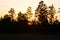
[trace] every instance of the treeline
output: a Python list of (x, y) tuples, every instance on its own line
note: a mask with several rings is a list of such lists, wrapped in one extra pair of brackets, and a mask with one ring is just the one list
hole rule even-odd
[(43, 2), (45, 1), (40, 1), (38, 6), (35, 11), (35, 13), (32, 13), (32, 8), (30, 7), (29, 6), (26, 12), (27, 13), (23, 13), (20, 11), (17, 15), (15, 12), (14, 8), (11, 8), (8, 12), (8, 14), (4, 15), (4, 18), (1, 17), (0, 19), (3, 20), (1, 19), (6, 19), (10, 17), (12, 19), (9, 21), (19, 21), (23, 20), (32, 21), (33, 23), (33, 21), (38, 24), (39, 23), (44, 23), (48, 22), (50, 24), (54, 24), (52, 23), (56, 22), (54, 23), (59, 22), (57, 18), (59, 17), (53, 15), (57, 14), (56, 13), (56, 12), (55, 8), (53, 4), (51, 6), (47, 7), (47, 5)]
[[(40, 1), (38, 6), (36, 10), (35, 9), (35, 13), (32, 13), (32, 11), (31, 7), (28, 7), (27, 11), (24, 15), (22, 12), (19, 12), (17, 16), (15, 14), (15, 10), (12, 8), (7, 12), (11, 14), (10, 15), (6, 14), (5, 16), (4, 14), (4, 18), (0, 18), (0, 32), (12, 33), (16, 32), (14, 33), (20, 33), (25, 32), (23, 33), (28, 32), (34, 32), (38, 33), (36, 32), (45, 33), (55, 33), (60, 32), (60, 26), (59, 28), (60, 24), (60, 23), (57, 19), (57, 15), (55, 19), (54, 20), (54, 16), (56, 13), (56, 11), (53, 5), (48, 7), (47, 7), (45, 3), (44, 5), (44, 1)], [(28, 25), (28, 23), (29, 23), (29, 24)], [(32, 25), (31, 26), (31, 24), (32, 24)]]

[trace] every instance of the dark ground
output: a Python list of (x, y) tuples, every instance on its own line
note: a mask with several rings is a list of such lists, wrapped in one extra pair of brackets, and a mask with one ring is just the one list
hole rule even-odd
[(33, 40), (40, 39), (46, 40), (45, 39), (49, 40), (52, 39), (50, 40), (60, 39), (60, 22), (59, 24), (53, 23), (55, 24), (50, 24), (46, 23), (48, 24), (41, 23), (43, 24), (34, 25), (34, 24), (30, 26), (28, 25), (26, 20), (20, 21), (19, 22), (7, 20), (8, 19), (5, 20), (4, 18), (1, 22), (0, 20), (0, 39), (9, 39), (7, 40), (11, 39), (15, 39), (13, 40), (18, 39), (16, 40), (20, 39), (18, 40), (22, 39), (26, 40), (24, 39), (27, 39)]
[(59, 24), (53, 23), (55, 24), (49, 24), (47, 23), (48, 24), (41, 23), (43, 24), (34, 25), (34, 24), (30, 26), (31, 25), (28, 25), (26, 20), (19, 21), (19, 22), (7, 20), (3, 19), (4, 20), (0, 21), (0, 33), (34, 33), (47, 34), (60, 34), (60, 22)]

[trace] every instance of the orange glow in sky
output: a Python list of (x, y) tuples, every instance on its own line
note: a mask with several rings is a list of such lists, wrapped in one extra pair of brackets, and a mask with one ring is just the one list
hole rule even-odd
[[(0, 0), (0, 16), (2, 16), (6, 14), (7, 14), (10, 9), (10, 8), (14, 8), (17, 14), (19, 11), (20, 11), (24, 13), (25, 11), (26, 13), (26, 9), (30, 6), (32, 7), (32, 12), (34, 13), (35, 10), (41, 0)], [(60, 6), (59, 3), (60, 5), (60, 0), (43, 0), (46, 5), (48, 6), (53, 4), (54, 5), (57, 10)]]

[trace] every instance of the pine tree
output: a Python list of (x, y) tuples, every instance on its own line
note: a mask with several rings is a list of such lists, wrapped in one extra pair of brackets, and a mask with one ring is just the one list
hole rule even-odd
[(35, 22), (36, 24), (41, 23), (39, 20), (40, 13), (38, 12), (40, 11), (35, 10), (35, 16), (34, 14), (35, 20)]
[(19, 12), (17, 17), (18, 21), (25, 20), (27, 20), (25, 14), (24, 14), (21, 12)]
[(32, 8), (30, 7), (28, 7), (26, 14), (25, 14), (28, 21), (28, 24), (31, 25), (33, 24), (32, 20), (33, 21), (32, 15), (33, 17)]
[(48, 12), (47, 14), (47, 7), (45, 3), (44, 5), (44, 1), (40, 1), (38, 6), (36, 10), (40, 13), (39, 18), (39, 19), (43, 24), (43, 22), (47, 22), (47, 16)]
[(31, 18), (33, 14), (32, 15), (32, 11), (31, 7), (28, 7), (26, 14), (26, 16), (28, 20), (31, 19)]
[(54, 21), (55, 9), (52, 3), (52, 6), (49, 6), (50, 10), (49, 9), (50, 20), (51, 25)]
[(7, 19), (9, 17), (6, 13), (6, 15), (4, 15), (4, 19)]
[(18, 15), (17, 19), (18, 17), (18, 21), (20, 21), (24, 19), (23, 16), (24, 15), (20, 12), (19, 11)]
[(8, 22), (6, 21), (11, 21), (11, 16), (10, 18), (8, 14), (7, 14), (3, 16), (5, 17), (1, 20)]
[(10, 11), (7, 12), (11, 14), (10, 16), (13, 21), (15, 13), (15, 12), (14, 8), (11, 8)]

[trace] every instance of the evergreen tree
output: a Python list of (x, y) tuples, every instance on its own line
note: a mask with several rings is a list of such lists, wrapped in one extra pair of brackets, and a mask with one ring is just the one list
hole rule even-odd
[(5, 22), (11, 21), (11, 17), (7, 14), (3, 16), (5, 17), (1, 20)]
[(7, 14), (5, 16), (4, 14), (4, 19), (6, 19), (10, 16)]
[(50, 18), (50, 23), (53, 23), (54, 21), (55, 9), (53, 5), (48, 7), (50, 8), (49, 12)]
[(15, 12), (14, 8), (11, 8), (10, 11), (7, 12), (11, 14), (10, 16), (13, 21), (15, 13)]
[(40, 11), (35, 10), (35, 16), (34, 14), (35, 19), (35, 23), (41, 23), (39, 20), (40, 13), (38, 12)]
[(43, 22), (47, 22), (47, 16), (48, 12), (47, 14), (47, 7), (45, 3), (44, 5), (44, 1), (40, 1), (38, 6), (36, 10), (40, 13), (39, 18), (39, 19), (43, 24)]
[(18, 18), (17, 16), (19, 22), (20, 21), (24, 19), (22, 17), (23, 15), (20, 11), (18, 14)]
[(32, 8), (30, 7), (28, 7), (26, 14), (25, 14), (28, 21), (29, 26), (30, 25), (34, 23), (32, 22), (33, 20), (32, 15), (33, 17)]
[(26, 14), (26, 18), (29, 20), (30, 20), (33, 14), (32, 15), (32, 11), (31, 7), (28, 7)]

